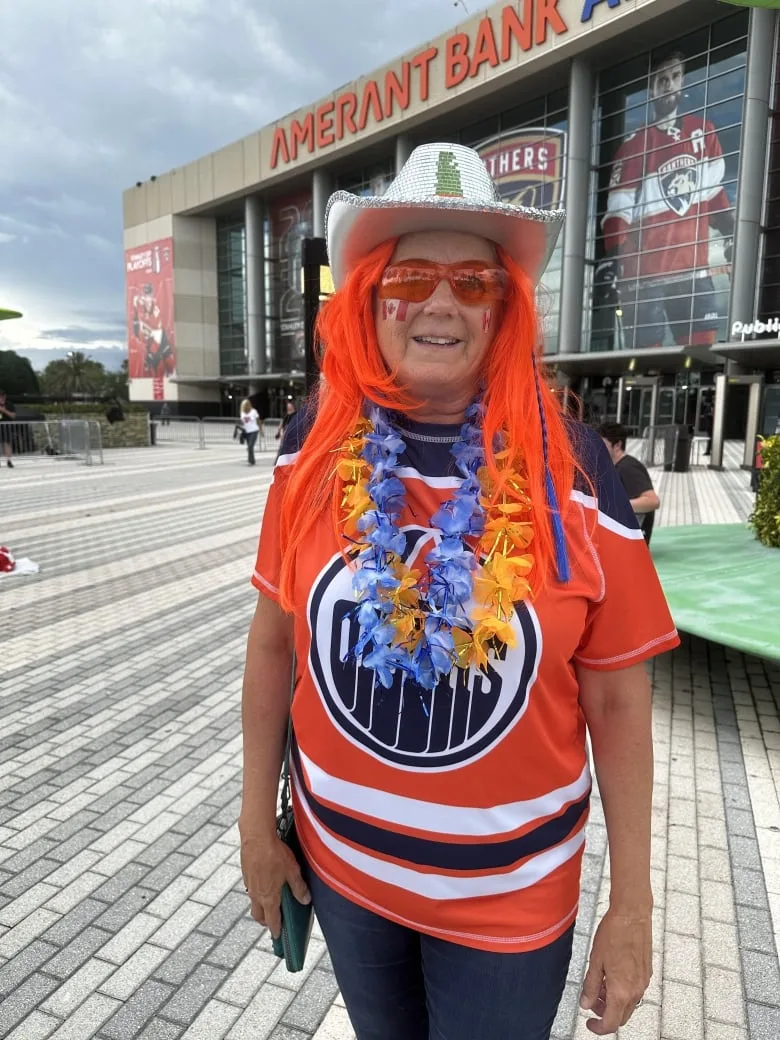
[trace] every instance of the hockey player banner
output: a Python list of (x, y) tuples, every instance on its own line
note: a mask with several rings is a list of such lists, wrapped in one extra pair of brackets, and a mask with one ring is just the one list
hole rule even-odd
[(128, 332), (128, 373), (131, 380), (150, 379), (153, 400), (165, 401), (168, 381), (176, 370), (173, 299), (173, 239), (166, 238), (135, 249), (127, 250), (125, 254)]
[(304, 320), (304, 306), (302, 288), (302, 243), (304, 238), (311, 237), (312, 201), (310, 192), (275, 201), (270, 208), (272, 269), (274, 273), (272, 287), (272, 317), (274, 324), (272, 347), (272, 372), (288, 372), (295, 369), (303, 371), (305, 366)]
[[(560, 128), (533, 126), (508, 131), (485, 140), (477, 146), (477, 150), (496, 186), (500, 198), (504, 201), (533, 208), (552, 209), (562, 207), (565, 193), (564, 177), (566, 156), (566, 131)], [(553, 353), (557, 348), (558, 319), (560, 302), (560, 274), (562, 239), (559, 239), (556, 249), (541, 279), (537, 301), (541, 317), (546, 350)]]
[[(682, 52), (667, 53), (650, 64), (645, 105), (638, 108), (635, 82), (624, 88), (623, 134), (602, 144), (602, 159), (609, 178), (602, 197), (595, 278), (592, 349), (649, 349), (672, 346), (709, 346), (725, 336), (734, 225), (734, 197), (738, 158), (738, 126), (741, 120), (741, 90), (730, 104), (707, 106), (706, 54), (698, 54), (694, 69)], [(620, 112), (615, 113), (616, 90), (610, 97), (612, 126), (620, 122)], [(728, 131), (728, 153), (724, 153), (721, 134)]]

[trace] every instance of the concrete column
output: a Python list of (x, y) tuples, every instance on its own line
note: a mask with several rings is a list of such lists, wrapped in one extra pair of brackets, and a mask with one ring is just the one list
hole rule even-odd
[(742, 465), (742, 469), (752, 469), (755, 451), (755, 441), (758, 434), (763, 387), (763, 382), (762, 378), (756, 378), (749, 384), (749, 396), (744, 449)]
[(622, 375), (618, 380), (617, 389), (616, 420), (618, 423), (622, 423), (622, 415), (624, 403), (625, 389), (625, 379)]
[(413, 151), (414, 146), (409, 136), (405, 134), (400, 134), (396, 137), (395, 144), (395, 173), (398, 174)]
[(332, 192), (332, 179), (328, 170), (321, 167), (314, 170), (312, 181), (312, 220), (313, 236), (322, 238), (325, 234), (325, 214), (328, 200)]
[(709, 469), (723, 470), (725, 411), (728, 385), (726, 373), (718, 373), (715, 377), (715, 394), (711, 451)]
[(246, 334), (250, 376), (264, 373), (266, 368), (265, 329), (265, 298), (264, 217), (262, 198), (258, 195), (248, 195), (245, 201), (245, 247), (246, 253), (245, 276), (246, 308)]
[(579, 352), (582, 347), (583, 323), (583, 303), (592, 134), (594, 79), (592, 69), (584, 57), (575, 57), (570, 67), (568, 124), (565, 189), (565, 205), (567, 217), (563, 233), (563, 248), (561, 282), (559, 341), (558, 349), (560, 353)]
[(750, 13), (741, 155), (736, 204), (736, 218), (728, 328), (736, 321), (749, 322), (754, 317), (760, 250), (760, 230), (763, 213), (763, 196), (766, 166), (768, 123), (770, 111), (776, 18), (776, 10), (753, 8)]

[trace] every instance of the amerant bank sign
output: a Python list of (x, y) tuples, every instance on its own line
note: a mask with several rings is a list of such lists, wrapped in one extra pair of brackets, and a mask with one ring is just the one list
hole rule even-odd
[(370, 78), (363, 82), (359, 91), (349, 90), (274, 128), (269, 166), (273, 170), (295, 161), (304, 154), (314, 154), (362, 133), (371, 121), (375, 126), (406, 110), (413, 104), (427, 102), (433, 84), (447, 92), (491, 69), (517, 63), (555, 37), (563, 37), (591, 21), (596, 10), (620, 8), (621, 0), (578, 0), (573, 4), (567, 0), (521, 0), (481, 19), (475, 32), (459, 31), (446, 38), (442, 46), (431, 45), (388, 70), (382, 79)]

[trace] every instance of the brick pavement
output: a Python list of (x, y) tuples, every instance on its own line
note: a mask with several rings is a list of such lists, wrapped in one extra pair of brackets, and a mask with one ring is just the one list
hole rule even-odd
[[(0, 1038), (16, 1040), (265, 1040), (348, 1040), (353, 1037), (320, 933), (315, 932), (305, 973), (290, 976), (272, 955), (269, 938), (248, 916), (238, 863), (239, 691), (243, 645), (254, 596), (247, 582), (270, 473), (271, 455), (250, 471), (233, 446), (199, 451), (183, 446), (106, 454), (106, 466), (89, 468), (68, 463), (45, 467), (24, 459), (0, 476), (3, 506), (1, 540), (42, 563), (41, 575), (3, 580), (0, 694)], [(657, 772), (654, 802), (655, 975), (646, 1000), (622, 1035), (637, 1040), (775, 1040), (780, 1036), (780, 669), (696, 640), (686, 640), (680, 651), (652, 664)], [(591, 934), (609, 892), (606, 834), (597, 796), (588, 830), (582, 897), (570, 976), (553, 1035), (559, 1040), (589, 1037), (576, 1003)], [(750, 505), (745, 473), (696, 471), (662, 475), (663, 522), (744, 520)]]

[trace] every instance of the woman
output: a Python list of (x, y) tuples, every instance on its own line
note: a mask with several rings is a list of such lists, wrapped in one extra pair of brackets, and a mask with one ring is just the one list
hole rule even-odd
[[(611, 906), (596, 932), (581, 1004), (595, 1012), (591, 1031), (605, 1035), (627, 1021), (650, 980), (651, 962), (650, 820), (652, 772), (650, 689), (643, 661), (678, 644), (646, 546), (599, 438), (564, 422), (552, 392), (538, 373), (538, 340), (533, 285), (552, 249), (562, 216), (502, 204), (476, 152), (452, 144), (418, 147), (383, 198), (367, 200), (337, 192), (328, 208), (329, 257), (337, 291), (320, 313), (322, 390), (287, 432), (266, 507), (253, 582), (260, 593), (249, 636), (244, 688), (244, 790), (240, 824), (244, 876), (255, 919), (279, 933), (279, 891), (286, 880), (300, 901), (312, 899), (358, 1040), (511, 1038), (539, 1040), (549, 1037), (570, 959), (590, 784), (584, 730), (590, 733), (609, 835), (611, 866)], [(293, 647), (297, 662), (292, 763), (296, 825), (305, 857), (303, 873), (273, 827), (285, 737)]]
[(245, 441), (247, 449), (248, 461), (249, 465), (255, 466), (255, 456), (254, 451), (259, 432), (259, 414), (253, 407), (249, 399), (242, 400), (240, 417)]

